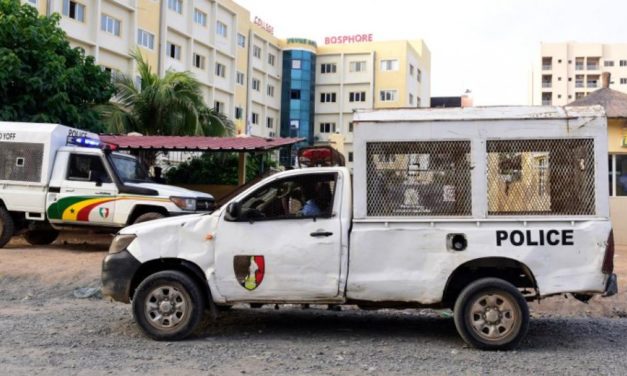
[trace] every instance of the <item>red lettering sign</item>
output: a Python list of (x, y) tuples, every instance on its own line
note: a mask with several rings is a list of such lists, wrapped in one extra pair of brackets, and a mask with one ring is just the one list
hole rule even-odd
[(326, 37), (324, 39), (324, 44), (345, 44), (352, 43), (373, 42), (373, 34), (357, 34), (355, 35), (346, 35)]
[(266, 31), (271, 34), (273, 34), (274, 29), (273, 26), (265, 22), (261, 19), (259, 17), (255, 17), (254, 19), (254, 23), (258, 26)]

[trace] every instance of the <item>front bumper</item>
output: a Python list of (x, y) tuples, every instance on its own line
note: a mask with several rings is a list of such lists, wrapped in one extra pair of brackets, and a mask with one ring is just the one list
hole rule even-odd
[(612, 296), (618, 293), (618, 289), (617, 276), (615, 273), (610, 274), (608, 277), (603, 295), (603, 297), (607, 297)]
[(121, 252), (107, 255), (103, 261), (101, 278), (103, 286), (102, 291), (103, 295), (117, 301), (128, 303), (130, 302), (130, 291), (132, 280), (141, 264), (127, 249)]

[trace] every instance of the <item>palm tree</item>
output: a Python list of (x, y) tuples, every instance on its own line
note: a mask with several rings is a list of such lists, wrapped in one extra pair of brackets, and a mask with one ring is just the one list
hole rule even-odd
[(222, 136), (232, 134), (233, 130), (233, 123), (223, 114), (206, 106), (200, 88), (200, 84), (189, 71), (179, 72), (168, 70), (163, 78), (152, 72), (151, 67), (137, 49), (130, 54), (136, 62), (141, 84), (137, 87), (133, 78), (126, 75), (117, 75), (112, 79), (117, 92), (114, 100), (98, 109), (109, 133), (119, 134), (131, 132), (138, 132), (145, 135), (177, 135)]

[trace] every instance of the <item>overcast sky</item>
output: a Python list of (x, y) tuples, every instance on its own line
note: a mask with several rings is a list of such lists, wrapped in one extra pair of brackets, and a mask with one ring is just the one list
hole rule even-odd
[(324, 36), (372, 33), (375, 40), (410, 39), (424, 39), (432, 54), (431, 96), (461, 95), (466, 89), (471, 89), (476, 105), (528, 104), (528, 86), (532, 64), (539, 59), (540, 42), (560, 42), (564, 41), (618, 43), (627, 43), (627, 0), (377, 0), (234, 0), (251, 11), (251, 17), (257, 16), (273, 26), (275, 36), (280, 38), (301, 37), (312, 39), (323, 45)]

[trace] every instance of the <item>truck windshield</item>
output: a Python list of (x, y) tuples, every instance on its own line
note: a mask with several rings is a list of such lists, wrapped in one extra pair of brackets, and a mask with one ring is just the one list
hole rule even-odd
[(119, 154), (111, 154), (111, 160), (114, 168), (119, 178), (125, 183), (149, 182), (151, 181), (146, 171), (140, 163), (135, 158), (121, 155)]

